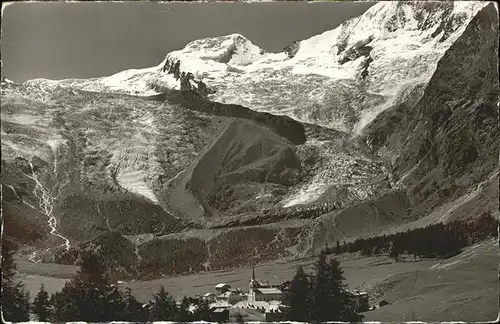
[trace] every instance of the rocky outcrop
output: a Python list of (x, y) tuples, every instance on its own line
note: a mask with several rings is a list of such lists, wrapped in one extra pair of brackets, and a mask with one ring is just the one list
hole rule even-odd
[(235, 117), (254, 121), (268, 127), (280, 135), (286, 138), (294, 144), (302, 144), (306, 141), (303, 124), (287, 116), (280, 116), (262, 112), (257, 112), (243, 106), (232, 104), (225, 104), (205, 99), (193, 91), (180, 91), (170, 90), (163, 94), (149, 97), (149, 99), (160, 101), (166, 101), (171, 104), (181, 105), (181, 107), (220, 116)]
[(300, 42), (298, 41), (294, 41), (289, 45), (285, 47), (282, 51), (286, 53), (290, 59), (293, 58), (298, 51), (300, 47)]
[(339, 58), (339, 62), (341, 65), (347, 63), (345, 62), (353, 61), (357, 59), (362, 56), (368, 57), (373, 47), (368, 45), (374, 38), (375, 37), (371, 36), (367, 38), (367, 39), (359, 41), (353, 45), (343, 52)]

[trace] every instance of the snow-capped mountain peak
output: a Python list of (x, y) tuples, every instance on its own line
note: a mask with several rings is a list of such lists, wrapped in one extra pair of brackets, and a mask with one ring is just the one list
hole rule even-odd
[(252, 42), (240, 34), (237, 33), (224, 36), (207, 38), (196, 40), (187, 44), (185, 48), (181, 51), (172, 52), (168, 57), (174, 57), (178, 53), (184, 56), (192, 55), (193, 57), (197, 57), (203, 60), (212, 60), (219, 63), (226, 63), (232, 65), (247, 65), (252, 63), (258, 59), (265, 51), (252, 43)]
[(75, 87), (91, 91), (115, 91), (141, 95), (152, 95), (166, 88), (180, 89), (178, 78), (165, 72), (164, 66), (167, 61), (180, 63), (180, 71), (192, 74), (196, 80), (202, 81), (214, 91), (209, 95), (210, 99), (224, 103), (242, 104), (255, 110), (287, 115), (298, 120), (357, 134), (381, 112), (403, 101), (408, 97), (419, 98), (433, 73), (439, 60), (445, 52), (462, 33), (468, 23), (487, 3), (462, 1), (454, 2), (402, 2), (394, 1), (377, 3), (360, 16), (347, 21), (336, 28), (304, 40), (295, 42), (279, 53), (268, 53), (240, 34), (233, 34), (196, 40), (189, 43), (182, 49), (167, 54), (165, 60), (154, 68), (124, 71), (109, 77), (87, 80), (59, 81), (58, 85)]

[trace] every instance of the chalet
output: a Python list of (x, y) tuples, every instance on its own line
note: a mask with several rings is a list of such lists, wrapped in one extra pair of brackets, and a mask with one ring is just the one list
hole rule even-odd
[(283, 292), (285, 293), (290, 291), (292, 283), (292, 281), (288, 280), (283, 282), (279, 285), (279, 289)]
[(213, 310), (217, 308), (226, 308), (226, 309), (231, 307), (233, 305), (231, 305), (225, 301), (217, 301), (209, 304), (209, 309), (212, 310)]
[(356, 310), (358, 312), (363, 312), (369, 310), (369, 297), (367, 293), (368, 292), (360, 292), (359, 290), (356, 290), (352, 291), (346, 291), (349, 299), (350, 300), (355, 304)]
[(229, 284), (224, 283), (220, 283), (216, 285), (215, 288), (216, 293), (219, 295), (226, 292), (227, 291), (229, 291), (231, 287)]
[(281, 308), (278, 308), (274, 309), (270, 309), (265, 312), (265, 321), (268, 322), (278, 322), (287, 320), (286, 314), (288, 314)]
[(212, 322), (223, 323), (230, 321), (229, 320), (229, 309), (227, 308), (216, 308), (212, 310), (210, 314), (211, 320)]
[(217, 297), (218, 296), (214, 293), (210, 292), (211, 293), (205, 293), (207, 294), (203, 295), (202, 299), (206, 300), (210, 302), (212, 302), (216, 301)]
[(225, 292), (217, 297), (218, 300), (226, 301), (230, 304), (233, 305), (248, 298), (248, 294), (247, 294), (242, 291), (238, 289), (233, 289), (235, 290), (230, 290)]

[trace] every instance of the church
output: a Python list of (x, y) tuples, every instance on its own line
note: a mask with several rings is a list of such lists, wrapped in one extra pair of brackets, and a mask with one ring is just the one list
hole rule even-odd
[(249, 284), (248, 303), (252, 303), (264, 301), (264, 302), (277, 301), (282, 301), (284, 295), (282, 291), (276, 287), (269, 285), (269, 283), (256, 280), (255, 275), (255, 267), (252, 270), (252, 278)]
[(279, 286), (273, 286), (266, 282), (257, 280), (255, 274), (255, 270), (253, 267), (252, 272), (252, 277), (249, 283), (249, 291), (247, 300), (241, 301), (230, 307), (233, 314), (240, 312), (242, 312), (251, 318), (253, 318), (257, 321), (275, 322), (278, 321), (285, 320), (285, 307), (282, 303), (284, 296), (284, 292), (277, 287)]

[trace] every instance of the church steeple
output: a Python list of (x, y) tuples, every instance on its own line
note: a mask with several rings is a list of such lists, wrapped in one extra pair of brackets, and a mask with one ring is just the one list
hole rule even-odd
[(258, 288), (258, 284), (255, 278), (256, 277), (255, 274), (255, 268), (253, 264), (252, 266), (252, 278), (249, 283), (249, 286), (250, 290), (255, 289), (253, 288)]
[(249, 283), (249, 287), (248, 302), (252, 302), (251, 303), (255, 302), (256, 297), (255, 294), (255, 290), (259, 287), (257, 282), (255, 278), (255, 268), (253, 264), (252, 266), (252, 278)]

